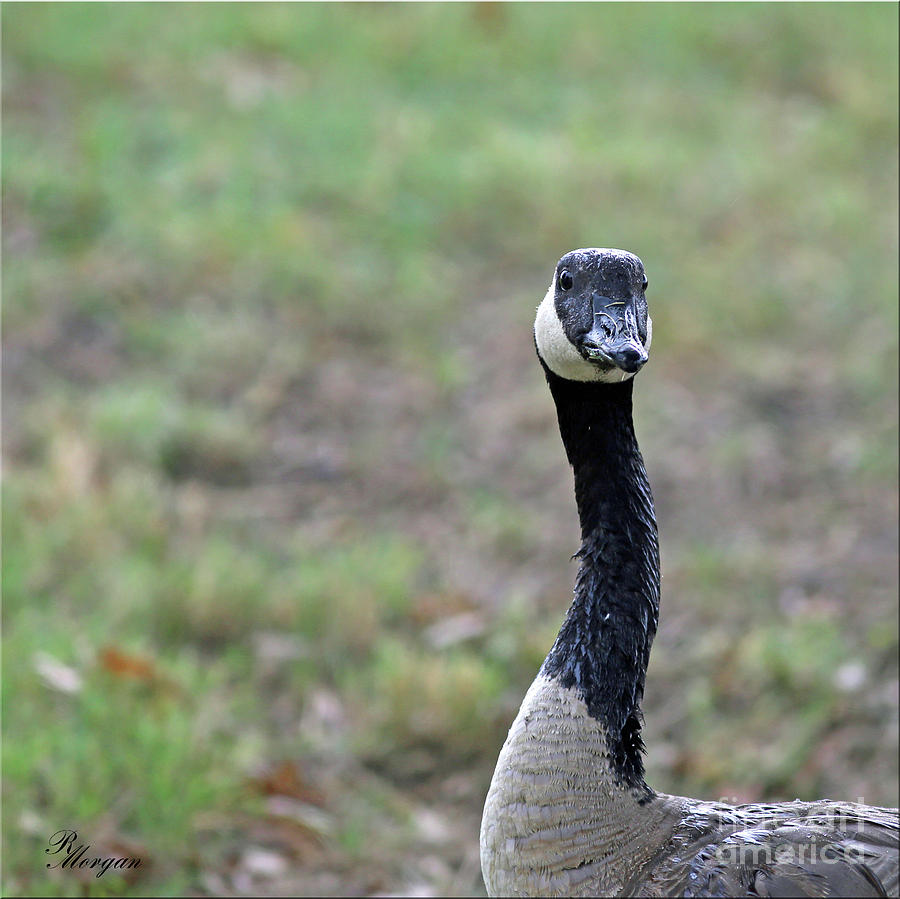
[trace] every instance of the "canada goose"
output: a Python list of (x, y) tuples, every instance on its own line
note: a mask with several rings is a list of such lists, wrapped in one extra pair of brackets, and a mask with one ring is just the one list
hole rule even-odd
[(562, 256), (536, 316), (533, 338), (556, 406), (560, 431), (574, 478), (582, 538), (573, 600), (555, 642), (524, 699), (499, 756), (485, 804), (480, 839), (482, 871), (489, 895), (546, 896), (894, 896), (898, 888), (898, 810), (831, 801), (730, 805), (655, 793), (644, 781), (641, 705), (650, 647), (657, 627), (660, 579), (657, 534), (651, 491), (632, 425), (632, 378), (647, 360), (651, 341), (644, 268), (637, 255), (614, 249), (579, 249)]

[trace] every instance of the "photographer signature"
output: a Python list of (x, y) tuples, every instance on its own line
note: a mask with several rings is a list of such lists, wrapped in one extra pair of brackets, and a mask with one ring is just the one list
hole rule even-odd
[(96, 878), (100, 877), (111, 869), (115, 870), (132, 869), (141, 867), (141, 859), (136, 857), (109, 857), (89, 856), (90, 844), (77, 844), (78, 834), (73, 830), (59, 830), (50, 837), (45, 853), (55, 855), (65, 853), (65, 857), (58, 861), (46, 864), (47, 868), (73, 869), (97, 868)]

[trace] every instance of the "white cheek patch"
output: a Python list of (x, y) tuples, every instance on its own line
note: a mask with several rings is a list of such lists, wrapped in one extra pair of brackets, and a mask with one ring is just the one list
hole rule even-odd
[(603, 381), (605, 373), (581, 356), (566, 336), (556, 311), (554, 300), (554, 284), (552, 283), (538, 309), (534, 327), (536, 344), (539, 354), (549, 369), (562, 378), (584, 382)]
[[(551, 282), (550, 288), (538, 308), (534, 328), (535, 338), (538, 351), (541, 357), (550, 370), (560, 377), (572, 381), (614, 383), (633, 377), (633, 374), (626, 373), (617, 368), (605, 370), (584, 359), (569, 340), (564, 331), (556, 311), (554, 299), (554, 290), (555, 282)], [(648, 337), (645, 346), (649, 349), (650, 339), (650, 323), (648, 317)]]

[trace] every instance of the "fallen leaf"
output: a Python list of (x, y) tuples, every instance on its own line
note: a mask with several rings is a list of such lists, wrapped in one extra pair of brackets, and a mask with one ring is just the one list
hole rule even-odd
[(280, 850), (296, 860), (305, 864), (322, 857), (325, 844), (317, 833), (298, 821), (280, 817), (259, 817), (247, 822), (245, 829), (246, 836), (257, 844)]
[(99, 661), (102, 668), (116, 676), (152, 682), (157, 680), (158, 676), (156, 668), (152, 661), (144, 657), (125, 653), (113, 647), (104, 647), (99, 654)]
[(18, 823), (21, 831), (31, 836), (41, 836), (47, 834), (47, 825), (43, 818), (33, 809), (25, 809), (20, 814)]
[(144, 656), (124, 652), (112, 646), (108, 646), (101, 649), (98, 654), (98, 661), (101, 668), (115, 677), (147, 685), (159, 693), (183, 697), (184, 691), (178, 683), (161, 672), (153, 660)]
[(264, 795), (271, 796), (276, 795), (289, 797), (312, 805), (325, 806), (325, 795), (321, 791), (309, 784), (303, 776), (297, 764), (290, 760), (283, 760), (266, 769), (260, 774), (251, 779), (251, 784)]
[(66, 665), (47, 653), (39, 652), (33, 656), (33, 664), (37, 673), (50, 688), (72, 695), (78, 693), (82, 689), (83, 681), (81, 674), (71, 666)]
[(262, 877), (273, 877), (285, 872), (288, 867), (288, 861), (282, 854), (255, 846), (245, 848), (240, 860), (241, 867), (249, 874)]
[(266, 803), (266, 809), (273, 817), (286, 818), (296, 822), (319, 835), (324, 836), (330, 836), (334, 830), (334, 822), (332, 816), (318, 807), (286, 796), (274, 795), (267, 798)]

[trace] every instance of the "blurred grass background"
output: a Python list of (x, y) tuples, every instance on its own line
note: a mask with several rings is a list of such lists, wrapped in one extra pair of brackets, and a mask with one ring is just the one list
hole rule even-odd
[[(897, 804), (897, 6), (892, 4), (665, 5), (106, 5), (3, 4), (3, 802), (4, 895), (483, 894), (476, 848), (481, 805), (506, 728), (554, 636), (571, 591), (578, 524), (553, 409), (531, 346), (531, 318), (559, 255), (578, 245), (624, 246), (645, 259), (654, 325), (653, 359), (636, 384), (636, 425), (655, 492), (663, 558), (663, 612), (647, 684), (648, 781), (659, 789), (710, 798), (846, 798)], [(140, 855), (145, 864), (126, 880), (45, 869), (47, 837), (59, 828), (75, 828), (96, 854)]]

